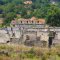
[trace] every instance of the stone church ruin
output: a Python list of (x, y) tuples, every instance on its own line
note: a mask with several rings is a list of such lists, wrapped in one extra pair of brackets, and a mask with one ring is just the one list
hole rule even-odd
[[(13, 42), (14, 44), (23, 44), (28, 46), (41, 46), (41, 47), (44, 46), (45, 48), (47, 46), (51, 47), (52, 45), (57, 45), (60, 44), (60, 27), (48, 27), (48, 26), (46, 26), (45, 21), (44, 19), (34, 20), (32, 19), (27, 20), (27, 19), (19, 19), (17, 23), (15, 20), (13, 21), (11, 24), (13, 27), (7, 27), (4, 29), (7, 32), (5, 34), (7, 34), (8, 35), (9, 39), (8, 39), (7, 43), (9, 43), (12, 44)], [(14, 21), (15, 21), (15, 22)], [(15, 23), (15, 24), (14, 23)]]

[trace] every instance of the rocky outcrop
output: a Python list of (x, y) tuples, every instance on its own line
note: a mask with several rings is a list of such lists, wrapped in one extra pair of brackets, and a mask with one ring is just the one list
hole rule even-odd
[(8, 33), (7, 35), (5, 30), (0, 30), (0, 43), (8, 43), (6, 42), (11, 40), (10, 39), (8, 35)]

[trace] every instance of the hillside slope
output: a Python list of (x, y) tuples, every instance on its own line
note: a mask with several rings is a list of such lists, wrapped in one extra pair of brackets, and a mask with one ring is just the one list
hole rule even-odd
[[(0, 0), (0, 18), (4, 18), (4, 23), (5, 25), (7, 24), (8, 26), (12, 19), (13, 20), (14, 18), (31, 18), (31, 17), (35, 16), (36, 18), (46, 18), (46, 17), (49, 13), (48, 12), (49, 12), (49, 10), (52, 10), (53, 7), (55, 8), (56, 6), (53, 6), (51, 5), (50, 1), (52, 1), (53, 2), (53, 0)], [(60, 4), (57, 4), (57, 8), (60, 8)], [(55, 2), (59, 2), (59, 0), (54, 0)], [(17, 14), (21, 16), (17, 16)], [(28, 1), (30, 1), (29, 3)], [(25, 3), (27, 3), (26, 5)], [(27, 1), (27, 2), (26, 1)], [(25, 2), (25, 3), (24, 3)], [(57, 9), (58, 10), (58, 9)], [(48, 13), (48, 14), (47, 14)]]

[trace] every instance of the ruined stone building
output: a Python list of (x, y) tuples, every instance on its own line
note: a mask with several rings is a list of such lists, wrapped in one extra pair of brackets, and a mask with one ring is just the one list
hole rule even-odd
[[(48, 44), (55, 45), (56, 45), (60, 44), (60, 27), (49, 27), (49, 26), (45, 24), (45, 19), (37, 19), (34, 17), (30, 18), (32, 19), (23, 19), (13, 20), (11, 23), (11, 27), (7, 27), (4, 29), (0, 29), (0, 43), (9, 43), (20, 44), (24, 44), (30, 46), (48, 46)], [(4, 37), (4, 38), (3, 39), (3, 37)]]
[[(14, 19), (11, 24), (13, 24), (14, 28), (13, 26), (13, 33), (15, 34), (15, 38), (19, 38), (16, 42), (20, 41), (18, 42), (26, 45), (31, 45), (42, 46), (43, 45), (44, 46), (49, 44), (49, 40), (49, 36), (50, 36), (50, 37), (52, 36), (53, 37), (53, 36), (52, 34), (51, 36), (49, 35), (49, 31), (50, 32), (53, 32), (51, 33), (55, 32), (54, 38), (52, 39), (52, 43), (53, 45), (58, 44), (60, 44), (60, 36), (59, 38), (60, 34), (60, 27), (48, 27), (45, 23), (45, 19), (37, 19), (34, 17), (30, 18), (32, 19), (18, 19), (17, 23)], [(9, 32), (11, 36), (12, 37), (11, 33), (12, 35), (11, 29), (7, 28), (11, 31)], [(14, 41), (14, 40), (13, 39), (13, 41)]]

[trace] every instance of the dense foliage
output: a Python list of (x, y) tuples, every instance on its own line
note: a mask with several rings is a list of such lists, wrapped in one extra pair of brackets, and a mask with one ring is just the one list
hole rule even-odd
[[(11, 22), (11, 20), (18, 17), (15, 15), (20, 14), (22, 18), (31, 18), (33, 16), (37, 17), (37, 18), (46, 18), (47, 19), (47, 23), (53, 26), (55, 25), (55, 26), (60, 26), (60, 23), (59, 22), (60, 22), (60, 17), (59, 17), (59, 14), (60, 14), (60, 6), (59, 5), (60, 3), (52, 4), (50, 3), (50, 0), (32, 0), (32, 4), (24, 4), (24, 3), (26, 0), (0, 0), (0, 17), (4, 18), (4, 24), (7, 24), (8, 23), (9, 24)], [(53, 23), (52, 22), (53, 21)], [(59, 14), (58, 13), (59, 13)], [(57, 20), (58, 20), (58, 21)], [(57, 21), (57, 22), (56, 22)]]
[(51, 26), (58, 26), (59, 28), (60, 24), (60, 8), (54, 5), (52, 7), (51, 5), (49, 12), (48, 10), (47, 19), (47, 24), (49, 24)]

